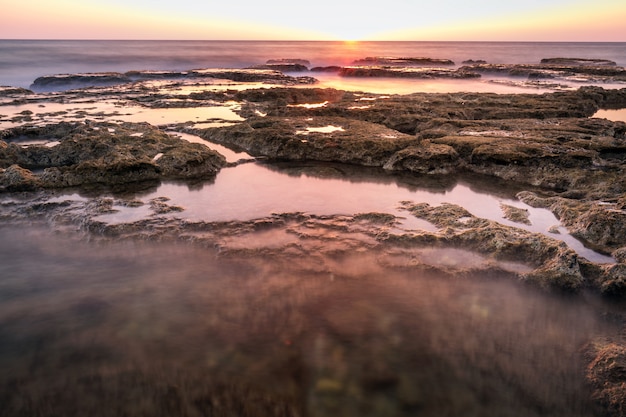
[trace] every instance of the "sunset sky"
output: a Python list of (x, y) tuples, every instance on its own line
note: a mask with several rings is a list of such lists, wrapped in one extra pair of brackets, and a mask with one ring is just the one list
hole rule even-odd
[(430, 0), (426, 1), (396, 0), (348, 2), (333, 0), (319, 0), (303, 2), (290, 2), (279, 0), (200, 1), (195, 0), (0, 0), (3, 22), (0, 28), (0, 39), (207, 39), (379, 40), (453, 40), (538, 41), (626, 41), (626, 0), (567, 1), (563, 0), (512, 0), (508, 1), (466, 0)]

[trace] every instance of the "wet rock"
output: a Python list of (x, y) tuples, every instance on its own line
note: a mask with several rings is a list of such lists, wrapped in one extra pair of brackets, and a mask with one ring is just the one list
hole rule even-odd
[(285, 62), (285, 63), (270, 63), (262, 65), (257, 65), (250, 67), (252, 69), (271, 70), (283, 72), (308, 72), (308, 67), (302, 64)]
[(622, 263), (604, 266), (601, 274), (598, 278), (596, 284), (599, 288), (601, 293), (606, 296), (617, 298), (623, 298), (626, 293), (626, 264)]
[(546, 262), (540, 267), (525, 275), (524, 279), (535, 283), (544, 288), (555, 288), (560, 290), (576, 292), (584, 286), (585, 282), (576, 254), (564, 244), (562, 244), (557, 254)]
[[(507, 227), (489, 220), (477, 218), (458, 205), (448, 204), (433, 207), (425, 203), (417, 204), (409, 204), (403, 206), (411, 213), (438, 226), (443, 231), (438, 234), (431, 234), (430, 244), (443, 244), (466, 248), (483, 253), (487, 253), (500, 259), (530, 263), (536, 267), (533, 271), (521, 275), (523, 279), (546, 289), (557, 289), (561, 291), (575, 292), (583, 288), (591, 278), (583, 277), (578, 256), (562, 242), (551, 239), (541, 234), (533, 233), (520, 229)], [(417, 241), (424, 241), (423, 237), (419, 237)]]
[(314, 67), (309, 70), (312, 72), (320, 72), (335, 73), (339, 73), (343, 67), (339, 66), (325, 66), (323, 67)]
[(104, 73), (72, 74), (64, 74), (39, 77), (33, 82), (31, 89), (38, 91), (49, 91), (96, 86), (110, 86), (148, 80), (169, 80), (184, 79), (188, 80), (209, 78), (218, 79), (224, 79), (241, 82), (265, 82), (289, 85), (308, 84), (313, 84), (318, 81), (311, 77), (292, 77), (275, 70), (267, 68), (263, 69), (200, 69), (185, 71), (132, 71), (125, 73), (108, 72)]
[(441, 68), (426, 68), (383, 66), (361, 66), (357, 67), (342, 67), (338, 74), (347, 77), (382, 77), (405, 78), (415, 78), (424, 79), (445, 78), (462, 79), (475, 78), (479, 78), (480, 74), (471, 71)]
[(529, 212), (528, 210), (504, 204), (501, 204), (500, 206), (503, 212), (505, 218), (514, 222), (531, 225), (529, 218)]
[(576, 200), (568, 198), (556, 197), (542, 198), (531, 192), (521, 192), (516, 195), (520, 200), (534, 207), (549, 208), (569, 230), (571, 234), (588, 243), (594, 247), (606, 253), (610, 253), (624, 246), (626, 239), (626, 228), (624, 224), (626, 220), (626, 212), (614, 204), (594, 201)]
[(543, 64), (548, 64), (571, 65), (590, 65), (594, 66), (596, 65), (600, 65), (617, 66), (616, 62), (610, 60), (602, 59), (576, 58), (545, 58), (540, 61), (542, 65)]
[(308, 60), (299, 58), (282, 58), (280, 59), (270, 59), (266, 61), (266, 64), (298, 64), (308, 67), (312, 64)]
[(468, 60), (462, 61), (462, 64), (466, 65), (479, 64), (486, 64), (488, 63), (484, 60), (476, 60), (470, 59)]
[(349, 163), (367, 166), (383, 166), (394, 153), (418, 141), (413, 137), (396, 132), (379, 125), (347, 119), (326, 117), (322, 118), (292, 119), (266, 117), (258, 119), (252, 119), (245, 123), (217, 129), (211, 129), (196, 132), (201, 136), (223, 144), (236, 146), (255, 156), (263, 156), (275, 159), (300, 160), (311, 160)]
[(451, 146), (440, 144), (434, 144), (427, 141), (423, 141), (417, 146), (411, 146), (401, 150), (394, 154), (384, 165), (384, 169), (389, 170), (408, 171), (423, 174), (450, 174), (455, 172), (460, 163), (458, 154)]
[[(28, 135), (59, 136), (60, 143), (54, 147), (38, 146), (19, 147), (13, 144), (0, 147), (0, 167), (18, 164), (26, 168), (44, 170), (39, 174), (30, 174), (14, 169), (8, 171), (13, 175), (4, 175), (6, 186), (14, 187), (19, 184), (23, 187), (27, 186), (56, 187), (69, 187), (90, 184), (106, 184), (110, 185), (162, 179), (186, 179), (209, 178), (215, 175), (226, 163), (224, 158), (204, 145), (191, 143), (168, 135), (148, 125), (115, 125), (115, 130), (106, 124), (96, 126), (60, 124), (55, 132), (55, 126), (29, 130)], [(23, 173), (19, 182), (16, 176), (17, 172)], [(24, 133), (19, 128), (14, 134)], [(142, 136), (137, 136), (136, 132), (141, 132)]]
[(590, 362), (588, 366), (586, 376), (594, 390), (593, 397), (603, 405), (611, 415), (618, 416), (626, 416), (626, 348), (623, 344), (602, 340), (597, 340), (588, 349), (588, 355), (590, 358)]
[(365, 57), (367, 58), (356, 60), (352, 63), (355, 65), (362, 66), (380, 66), (384, 65), (411, 66), (452, 66), (456, 64), (453, 61), (448, 59), (441, 59), (422, 57)]
[(0, 190), (9, 191), (28, 191), (36, 189), (40, 186), (40, 181), (31, 171), (21, 167), (18, 165), (12, 165), (5, 169), (0, 169)]
[(34, 94), (33, 92), (27, 89), (15, 87), (7, 86), (0, 86), (0, 97), (9, 97), (15, 95), (21, 96), (24, 95), (30, 95)]
[(608, 65), (604, 64), (597, 65), (582, 65), (578, 62), (573, 63), (567, 62), (561, 63), (525, 64), (473, 64), (459, 68), (466, 71), (484, 74), (500, 74), (517, 77), (522, 76), (532, 78), (566, 78), (583, 81), (601, 81), (622, 82), (626, 81), (626, 69), (622, 67)]

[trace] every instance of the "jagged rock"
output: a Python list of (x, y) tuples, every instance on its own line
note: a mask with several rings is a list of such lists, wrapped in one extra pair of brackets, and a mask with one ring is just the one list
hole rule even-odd
[(392, 156), (383, 166), (386, 170), (408, 171), (423, 174), (450, 174), (456, 171), (460, 163), (458, 154), (451, 146), (439, 144), (434, 144), (427, 141), (423, 141), (419, 145), (406, 148), (399, 151)]
[(529, 219), (529, 211), (526, 209), (520, 208), (505, 204), (499, 204), (503, 212), (504, 218), (514, 222), (530, 225), (531, 223)]
[(588, 355), (590, 359), (586, 375), (587, 379), (594, 389), (593, 398), (601, 403), (612, 416), (626, 416), (626, 347), (622, 344), (606, 340), (597, 340), (588, 347)]
[(357, 164), (367, 166), (383, 166), (394, 153), (418, 142), (414, 137), (397, 132), (379, 125), (342, 118), (322, 118), (290, 119), (266, 117), (258, 119), (251, 119), (246, 123), (222, 128), (199, 131), (199, 135), (220, 143), (239, 147), (256, 156), (264, 156), (274, 159), (327, 161)]
[(40, 181), (31, 171), (21, 167), (18, 165), (12, 165), (5, 169), (0, 169), (0, 190), (11, 191), (28, 191), (36, 189), (40, 185)]
[(585, 280), (582, 275), (578, 261), (578, 257), (574, 251), (568, 248), (565, 244), (561, 244), (558, 253), (538, 268), (524, 276), (525, 280), (534, 282), (544, 288), (556, 288), (560, 290), (576, 292), (584, 286)]
[[(71, 128), (66, 124), (60, 124), (56, 133), (53, 126), (39, 129), (30, 129), (28, 134), (59, 135), (60, 143), (54, 147), (38, 146), (19, 147), (13, 144), (0, 147), (0, 167), (18, 164), (27, 168), (43, 169), (43, 173), (37, 175), (23, 171), (19, 181), (15, 177), (9, 185), (14, 187), (18, 184), (23, 187), (66, 187), (90, 184), (118, 184), (169, 178), (185, 179), (213, 177), (226, 163), (225, 158), (201, 144), (196, 144), (172, 137), (148, 125), (114, 125), (86, 126), (78, 123)], [(20, 133), (19, 128), (15, 133)]]

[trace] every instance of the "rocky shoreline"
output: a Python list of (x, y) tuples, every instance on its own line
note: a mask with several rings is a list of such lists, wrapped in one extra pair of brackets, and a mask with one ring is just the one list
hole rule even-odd
[[(21, 113), (10, 120), (19, 125), (0, 130), (0, 189), (1, 201), (0, 219), (11, 224), (41, 222), (62, 230), (79, 230), (92, 238), (182, 241), (220, 249), (221, 256), (260, 255), (280, 259), (314, 254), (321, 269), (330, 256), (357, 250), (380, 254), (384, 266), (398, 253), (430, 247), (466, 249), (492, 260), (469, 270), (405, 262), (394, 267), (431, 269), (443, 274), (504, 273), (549, 290), (571, 292), (592, 291), (620, 301), (626, 296), (626, 123), (591, 117), (600, 109), (626, 109), (626, 90), (586, 86), (576, 90), (539, 94), (470, 93), (386, 95), (312, 87), (314, 78), (285, 75), (272, 66), (293, 70), (308, 63), (283, 61), (267, 63), (265, 69), (110, 73), (41, 77), (32, 85), (39, 91), (77, 86), (100, 87), (39, 95), (25, 89), (1, 88), (2, 106), (113, 98), (149, 108), (191, 108), (239, 103), (236, 112), (242, 120), (206, 127), (190, 122), (155, 126), (144, 123), (116, 122), (113, 117), (84, 113), (85, 121), (32, 124), (32, 113)], [(145, 204), (134, 199), (102, 197), (98, 190), (120, 190), (152, 186), (162, 181), (199, 182), (214, 179), (222, 168), (250, 161), (230, 162), (204, 145), (173, 137), (164, 131), (174, 128), (232, 148), (244, 150), (259, 161), (334, 163), (377, 168), (386, 173), (432, 177), (479, 175), (517, 184), (523, 189), (516, 197), (529, 206), (549, 209), (572, 234), (596, 251), (612, 255), (616, 263), (598, 264), (583, 258), (559, 240), (474, 216), (458, 204), (433, 205), (407, 201), (398, 203), (407, 214), (434, 224), (437, 231), (398, 231), (399, 219), (385, 212), (330, 216), (300, 213), (281, 213), (251, 221), (195, 222), (184, 219), (184, 208), (169, 204), (167, 198), (150, 200), (151, 215), (140, 221), (117, 224), (104, 223), (97, 217), (115, 210), (113, 206)], [(387, 58), (367, 58), (364, 66), (339, 68), (342, 76), (450, 76), (450, 72), (472, 76), (493, 72), (536, 79), (578, 77), (626, 82), (625, 70), (608, 62), (555, 59), (536, 65), (469, 64), (458, 69), (410, 68), (405, 65), (430, 65), (434, 62)], [(621, 340), (592, 348), (589, 375), (599, 401), (622, 416), (626, 405), (626, 394), (621, 387), (626, 357)], [(200, 83), (208, 79), (270, 83), (272, 88), (229, 88), (175, 93), (142, 83), (155, 80), (173, 83)], [(282, 242), (247, 248), (246, 237), (269, 230), (287, 238)], [(55, 200), (56, 191), (71, 188), (91, 196), (81, 201)], [(504, 216), (521, 224), (528, 221), (522, 209), (503, 207)], [(511, 272), (503, 266), (508, 262), (523, 263), (527, 268)], [(182, 212), (182, 216), (162, 216)]]

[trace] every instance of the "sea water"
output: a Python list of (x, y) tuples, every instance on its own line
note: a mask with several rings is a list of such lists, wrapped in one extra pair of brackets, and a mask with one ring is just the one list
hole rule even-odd
[(0, 85), (29, 87), (38, 76), (71, 73), (142, 70), (185, 70), (203, 68), (241, 68), (265, 63), (269, 59), (296, 58), (310, 60), (311, 66), (350, 65), (354, 60), (372, 56), (413, 57), (424, 57), (453, 60), (458, 67), (466, 60), (484, 60), (490, 63), (539, 63), (542, 58), (565, 57), (607, 59), (615, 61), (620, 66), (626, 66), (626, 43), (516, 42), (404, 42), (276, 41), (183, 41), (21, 40), (0, 40)]
[[(218, 256), (215, 249), (190, 245), (122, 240), (99, 242), (77, 239), (23, 224), (19, 228), (3, 225), (0, 229), (0, 415), (92, 415), (211, 415), (408, 416), (601, 416), (593, 404), (586, 384), (584, 351), (596, 338), (616, 338), (622, 330), (623, 307), (586, 293), (558, 297), (518, 283), (510, 276), (443, 277), (425, 269), (383, 268), (379, 254), (361, 252), (325, 258), (328, 268), (317, 268), (315, 252), (286, 263), (268, 263), (263, 255), (231, 259)], [(344, 65), (368, 56), (419, 56), (453, 59), (458, 67), (466, 58), (494, 63), (536, 63), (544, 57), (608, 58), (626, 66), (626, 43), (330, 42), (152, 41), (0, 41), (0, 85), (27, 87), (39, 76), (62, 73), (143, 70), (181, 70), (212, 67), (242, 68), (277, 58), (309, 59), (311, 66)], [(248, 178), (270, 178), (276, 185), (296, 190), (322, 179), (249, 164), (223, 170), (212, 184), (187, 191), (166, 183), (157, 195), (172, 187), (173, 203), (187, 204), (190, 212), (242, 206), (240, 200), (219, 202), (231, 194), (209, 195), (227, 182), (229, 193)], [(444, 266), (481, 264), (476, 254), (459, 249), (436, 248), (413, 254), (400, 253), (383, 261), (406, 266), (406, 256)], [(295, 240), (294, 236), (266, 231), (241, 242), (244, 248), (262, 248)], [(473, 81), (404, 84), (403, 91), (479, 88)], [(334, 195), (351, 194), (350, 181), (326, 180), (323, 188), (337, 187)], [(363, 181), (364, 199), (384, 191), (379, 180)], [(466, 200), (481, 201), (462, 184), (446, 193)], [(390, 81), (375, 81), (380, 92), (390, 91)], [(298, 210), (301, 206), (291, 205), (297, 194), (278, 210)], [(406, 199), (407, 188), (390, 185), (401, 192), (393, 200)]]

